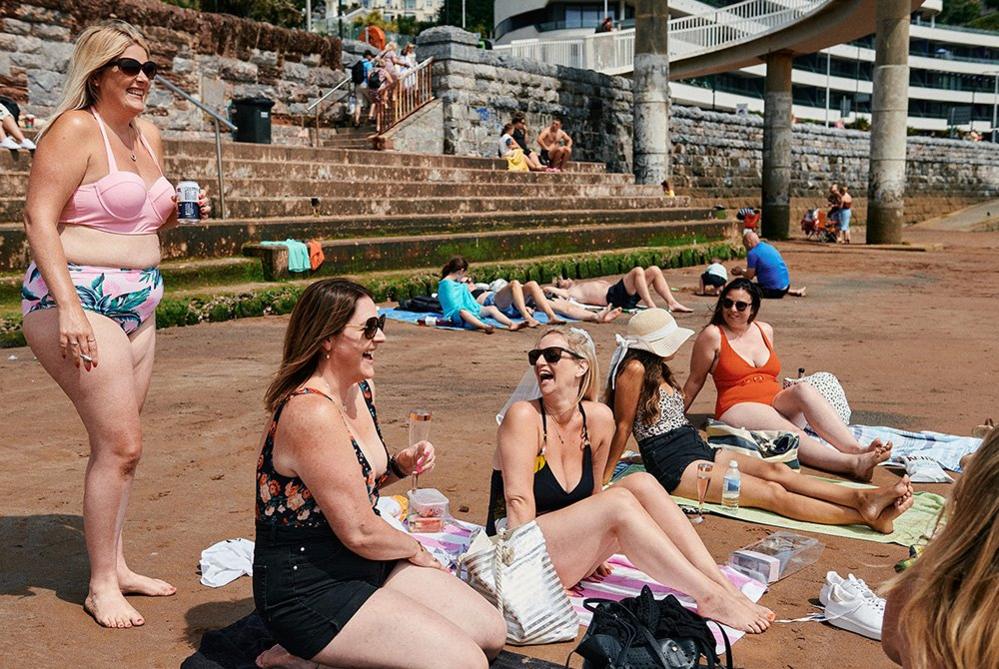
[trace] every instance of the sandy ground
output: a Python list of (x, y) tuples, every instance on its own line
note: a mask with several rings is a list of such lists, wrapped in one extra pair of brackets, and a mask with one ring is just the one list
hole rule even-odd
[[(0, 524), (0, 623), (5, 633), (2, 667), (175, 667), (196, 647), (204, 630), (224, 626), (252, 610), (250, 579), (244, 578), (217, 591), (200, 585), (195, 571), (200, 550), (221, 539), (253, 536), (253, 474), (263, 416), (260, 397), (271, 373), (276, 369), (286, 318), (263, 318), (161, 331), (153, 384), (144, 417), (145, 450), (126, 523), (126, 545), (134, 568), (168, 579), (179, 587), (174, 598), (134, 600), (148, 622), (142, 629), (101, 630), (80, 610), (88, 579), (81, 518), (82, 480), (89, 447), (80, 421), (68, 401), (25, 349), (4, 350), (0, 362), (0, 404), (3, 408), (0, 482), (8, 494)], [(786, 372), (833, 370), (845, 384), (857, 421), (967, 433), (986, 416), (996, 414), (995, 393), (987, 384), (999, 375), (995, 303), (999, 296), (998, 233), (909, 232), (910, 242), (944, 242), (942, 253), (894, 252), (784, 244), (795, 284), (808, 284), (809, 298), (765, 303), (761, 317), (776, 327), (776, 343)], [(390, 446), (405, 444), (405, 411), (415, 406), (432, 406), (439, 467), (424, 483), (444, 490), (461, 517), (481, 522), (485, 511), (496, 412), (522, 374), (534, 334), (440, 332), (392, 323), (387, 344), (378, 353), (379, 410)], [(734, 649), (738, 667), (891, 667), (876, 643), (820, 623), (778, 625), (765, 635), (741, 640)], [(892, 565), (907, 553), (903, 547), (820, 536), (827, 546), (819, 563), (775, 585), (762, 600), (782, 617), (797, 617), (812, 611), (826, 569), (852, 572), (877, 585), (892, 575)], [(722, 562), (730, 551), (768, 533), (765, 527), (710, 516), (699, 530), (712, 553)], [(699, 268), (671, 271), (668, 277), (697, 312), (680, 320), (694, 328), (706, 323), (710, 299), (690, 296)], [(603, 361), (609, 358), (616, 326), (592, 327)], [(571, 645), (528, 649), (531, 654), (562, 662)], [(694, 406), (694, 412), (709, 412), (715, 397), (710, 383)], [(677, 357), (682, 377), (691, 346), (688, 342)], [(892, 474), (879, 470), (876, 482), (890, 482)], [(386, 621), (387, 635), (404, 621)], [(945, 491), (948, 486), (918, 487)]]

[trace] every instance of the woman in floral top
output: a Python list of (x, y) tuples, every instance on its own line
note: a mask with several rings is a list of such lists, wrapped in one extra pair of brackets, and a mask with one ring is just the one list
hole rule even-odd
[[(369, 666), (409, 668), (484, 667), (503, 647), (506, 629), (501, 615), (468, 586), (448, 573), (416, 540), (381, 519), (375, 506), (380, 488), (399, 479), (434, 469), (434, 447), (425, 440), (391, 456), (382, 438), (374, 405), (374, 352), (385, 341), (384, 322), (366, 288), (342, 279), (318, 280), (306, 289), (293, 311), (285, 339), (283, 362), (266, 394), (266, 406), (273, 416), (263, 440), (256, 476), (256, 538), (253, 575), (254, 600), (260, 614), (279, 644), (258, 657), (259, 666)], [(385, 624), (392, 620), (406, 622), (393, 627), (390, 641), (385, 642)]]

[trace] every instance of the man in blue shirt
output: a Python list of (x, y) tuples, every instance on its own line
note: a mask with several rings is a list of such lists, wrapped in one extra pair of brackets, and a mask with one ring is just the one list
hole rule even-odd
[(790, 287), (789, 274), (787, 266), (778, 250), (768, 243), (761, 240), (754, 230), (746, 230), (743, 234), (743, 243), (747, 250), (747, 268), (736, 267), (731, 272), (736, 275), (742, 275), (751, 280), (755, 278), (760, 288), (763, 298), (780, 299), (787, 294), (794, 296), (803, 297), (807, 294), (805, 286), (799, 289)]

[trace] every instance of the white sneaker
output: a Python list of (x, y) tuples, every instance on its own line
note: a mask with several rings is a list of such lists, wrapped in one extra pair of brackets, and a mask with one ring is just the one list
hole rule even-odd
[(881, 640), (884, 611), (884, 600), (877, 598), (869, 598), (861, 596), (843, 585), (833, 583), (829, 588), (827, 594), (828, 601), (825, 605), (825, 620), (833, 625), (875, 640)]
[(0, 143), (0, 147), (16, 151), (21, 148), (20, 144), (13, 139), (13, 138), (8, 136), (3, 139)]
[(20, 148), (30, 151), (34, 151), (36, 149), (36, 145), (30, 138), (26, 138), (20, 142)]
[(851, 572), (847, 578), (843, 578), (836, 571), (828, 571), (826, 577), (826, 581), (820, 590), (819, 599), (823, 606), (827, 605), (829, 600), (829, 591), (833, 585), (838, 585), (848, 590), (853, 594), (864, 598), (882, 600), (866, 583), (863, 579), (856, 578)]

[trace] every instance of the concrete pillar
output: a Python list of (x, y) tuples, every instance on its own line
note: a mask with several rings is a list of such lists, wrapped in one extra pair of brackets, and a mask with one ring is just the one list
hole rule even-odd
[(904, 208), (908, 95), (909, 16), (912, 5), (906, 0), (876, 0), (876, 53), (873, 74), (873, 88), (866, 239), (867, 243), (901, 243)]
[(792, 124), (792, 98), (791, 77), (793, 56), (790, 52), (782, 51), (768, 54), (766, 64), (764, 122), (762, 161), (762, 231), (764, 236), (771, 239), (785, 239), (789, 236)]
[(660, 0), (637, 0), (635, 11), (635, 32), (633, 83), (634, 103), (633, 130), (633, 167), (637, 183), (646, 184), (658, 184), (670, 177), (669, 105), (668, 4)]

